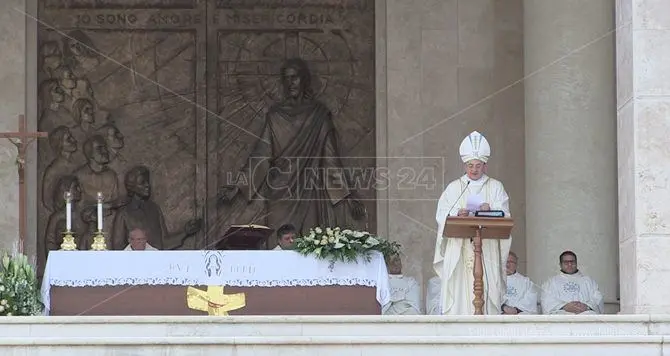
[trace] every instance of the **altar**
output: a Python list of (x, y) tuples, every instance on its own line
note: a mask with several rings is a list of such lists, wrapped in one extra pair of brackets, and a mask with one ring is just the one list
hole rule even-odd
[[(387, 270), (382, 253), (374, 252), (369, 262), (361, 259), (356, 263), (331, 263), (290, 251), (51, 251), (48, 258), (41, 287), (41, 293), (46, 315), (206, 315), (211, 312), (209, 297), (225, 298), (225, 315), (379, 315), (383, 305), (389, 302), (389, 284)], [(193, 302), (199, 298), (204, 301), (204, 307)]]

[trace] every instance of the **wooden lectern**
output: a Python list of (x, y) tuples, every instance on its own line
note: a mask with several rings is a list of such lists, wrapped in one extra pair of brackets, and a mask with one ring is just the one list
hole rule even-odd
[(473, 270), (474, 282), (474, 299), (473, 304), (475, 308), (475, 315), (483, 315), (483, 276), (482, 253), (482, 239), (508, 239), (514, 224), (512, 218), (486, 217), (467, 217), (447, 216), (446, 224), (443, 235), (446, 238), (457, 238), (472, 239), (474, 246), (474, 266)]

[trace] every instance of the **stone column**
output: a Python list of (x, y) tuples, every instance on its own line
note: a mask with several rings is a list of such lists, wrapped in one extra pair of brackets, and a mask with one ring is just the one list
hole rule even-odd
[(526, 166), (526, 223), (528, 274), (535, 283), (540, 284), (559, 271), (558, 255), (565, 250), (573, 250), (578, 256), (579, 269), (597, 281), (607, 303), (616, 302), (618, 294), (617, 219), (617, 161), (615, 95), (614, 0), (524, 0), (524, 43)]
[(621, 313), (665, 314), (670, 312), (670, 260), (666, 257), (670, 245), (670, 187), (667, 182), (670, 175), (670, 151), (668, 147), (670, 132), (670, 27), (670, 2), (664, 1), (619, 0), (616, 11), (617, 33), (616, 37), (618, 138), (619, 168), (619, 240), (621, 284)]
[[(18, 114), (25, 114), (26, 82), (26, 56), (25, 52), (26, 34), (26, 19), (20, 11), (25, 8), (25, 0), (2, 0), (0, 4), (0, 34), (0, 47), (2, 51), (0, 58), (0, 109), (0, 131), (18, 131)], [(0, 199), (2, 200), (0, 218), (0, 249), (11, 251), (14, 245), (18, 240), (18, 219), (19, 215), (18, 206), (18, 173), (16, 163), (16, 147), (6, 139), (0, 139)]]

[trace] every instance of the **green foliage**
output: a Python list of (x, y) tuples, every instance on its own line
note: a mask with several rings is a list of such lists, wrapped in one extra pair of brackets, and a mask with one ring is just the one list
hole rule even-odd
[(378, 237), (366, 232), (348, 230), (342, 230), (338, 227), (332, 228), (323, 228), (317, 227), (310, 230), (309, 234), (297, 238), (294, 242), (294, 250), (304, 255), (313, 255), (319, 259), (328, 259), (333, 263), (338, 261), (345, 262), (358, 262), (359, 257), (368, 262), (371, 260), (371, 255), (372, 251), (379, 251), (384, 255), (385, 259), (391, 256), (398, 254), (401, 246), (399, 243), (386, 240)]
[(11, 257), (5, 252), (3, 255), (0, 268), (0, 316), (21, 316), (40, 315), (44, 307), (40, 300), (40, 293), (35, 271), (28, 261), (27, 257), (22, 254)]

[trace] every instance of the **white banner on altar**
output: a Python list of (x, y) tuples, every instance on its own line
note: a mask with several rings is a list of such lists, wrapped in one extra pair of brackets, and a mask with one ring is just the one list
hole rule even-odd
[(216, 285), (250, 287), (319, 286), (334, 285), (352, 286), (357, 285), (376, 287), (376, 298), (382, 307), (389, 302), (389, 281), (383, 255), (378, 252), (373, 253), (370, 263), (360, 259), (358, 263), (335, 263), (332, 267), (327, 260), (318, 260), (310, 256), (303, 256), (293, 251), (50, 251), (48, 257), (43, 279), (41, 293), (47, 314), (50, 306), (49, 299), (51, 286), (66, 286), (75, 287), (94, 286), (145, 285), (182, 285), (186, 286), (207, 285)]

